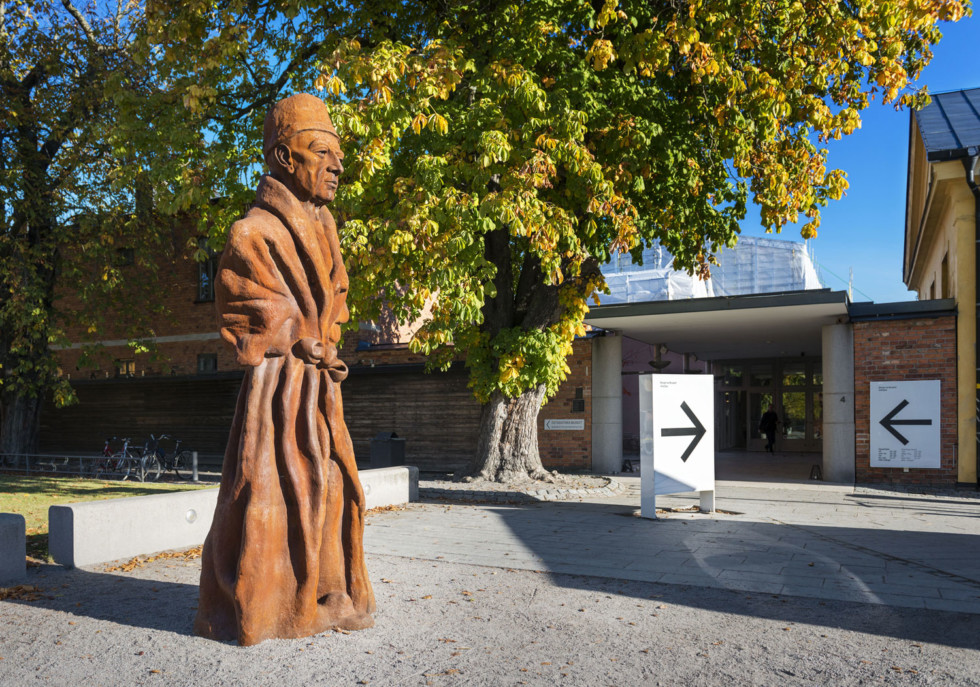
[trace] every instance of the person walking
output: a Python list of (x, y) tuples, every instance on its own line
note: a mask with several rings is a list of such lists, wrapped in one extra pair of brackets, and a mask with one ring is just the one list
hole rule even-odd
[(774, 454), (774, 444), (778, 422), (778, 417), (772, 404), (770, 404), (767, 411), (763, 415), (760, 421), (759, 430), (766, 436), (767, 440), (766, 451)]

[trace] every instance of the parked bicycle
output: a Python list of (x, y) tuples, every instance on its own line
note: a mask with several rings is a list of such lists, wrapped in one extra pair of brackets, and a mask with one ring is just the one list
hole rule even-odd
[(155, 438), (153, 434), (150, 434), (149, 438), (145, 443), (139, 458), (138, 474), (141, 482), (158, 480), (162, 472), (162, 466), (160, 458), (158, 455), (159, 447), (159, 438)]
[(129, 447), (131, 438), (122, 438), (122, 447), (115, 451), (111, 447), (112, 442), (117, 441), (116, 436), (105, 440), (102, 459), (94, 464), (94, 472), (97, 479), (107, 479), (118, 476), (122, 480), (126, 480), (132, 475), (139, 473), (140, 455), (136, 450)]
[[(147, 446), (153, 449), (144, 450), (143, 465), (144, 473), (146, 478), (152, 481), (158, 480), (164, 471), (173, 471), (179, 479), (186, 479), (180, 473), (181, 469), (185, 471), (191, 468), (192, 459), (191, 451), (181, 448), (181, 440), (165, 434), (155, 437), (151, 434)], [(168, 454), (160, 445), (164, 439), (172, 439), (175, 443), (172, 451)]]

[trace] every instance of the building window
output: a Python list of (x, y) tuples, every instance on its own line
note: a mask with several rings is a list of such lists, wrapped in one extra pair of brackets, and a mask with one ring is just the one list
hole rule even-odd
[(217, 354), (213, 353), (206, 353), (197, 355), (197, 368), (198, 374), (204, 374), (217, 372)]
[(198, 253), (195, 257), (200, 258), (202, 251), (207, 257), (203, 260), (198, 260), (198, 287), (197, 302), (214, 302), (214, 281), (217, 263), (217, 256), (214, 251), (210, 248), (205, 238), (200, 238), (198, 242), (199, 249)]
[(134, 376), (136, 371), (135, 360), (133, 359), (118, 359), (115, 361), (117, 376), (123, 377), (130, 377)]
[(584, 391), (583, 387), (577, 387), (575, 390), (575, 394), (571, 404), (571, 412), (584, 412), (585, 408)]
[(726, 387), (741, 387), (743, 383), (743, 369), (741, 365), (727, 364), (723, 364), (721, 372), (722, 385)]

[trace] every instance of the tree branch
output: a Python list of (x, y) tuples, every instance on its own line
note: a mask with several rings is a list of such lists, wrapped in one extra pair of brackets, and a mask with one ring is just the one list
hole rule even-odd
[(76, 9), (70, 0), (62, 0), (62, 4), (65, 8), (72, 16), (92, 45), (98, 52), (102, 52), (105, 48), (99, 44), (95, 35), (89, 23), (77, 8)]
[(486, 298), (482, 309), (484, 318), (483, 329), (493, 335), (513, 325), (513, 276), (509, 229), (506, 224), (484, 234), (484, 255), (486, 260), (496, 266), (496, 273), (493, 281), (496, 291), (496, 296)]

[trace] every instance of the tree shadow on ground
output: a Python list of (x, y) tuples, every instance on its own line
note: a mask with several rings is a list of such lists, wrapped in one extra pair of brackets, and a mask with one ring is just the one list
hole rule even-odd
[(82, 569), (66, 569), (60, 566), (44, 564), (38, 570), (30, 570), (25, 584), (39, 589), (36, 593), (25, 592), (6, 601), (18, 603), (138, 628), (157, 630), (190, 636), (198, 602), (199, 585), (135, 576), (131, 573), (123, 575)]
[(563, 587), (646, 598), (654, 594), (668, 602), (715, 611), (804, 623), (972, 649), (980, 649), (980, 541), (976, 535), (944, 532), (914, 532), (856, 527), (787, 524), (746, 518), (670, 517), (654, 520), (639, 519), (630, 505), (587, 502), (552, 502), (529, 505), (476, 505), (457, 502), (431, 505), (445, 508), (452, 525), (436, 525), (423, 511), (396, 513), (390, 522), (379, 520), (379, 544), (370, 546), (372, 552), (542, 572)]

